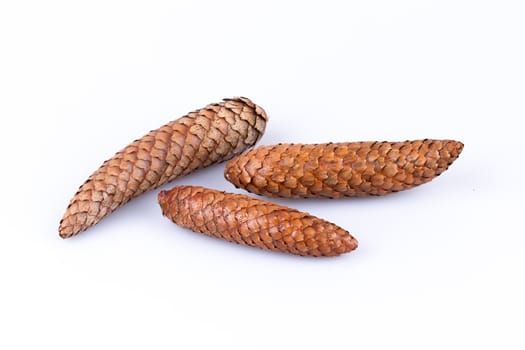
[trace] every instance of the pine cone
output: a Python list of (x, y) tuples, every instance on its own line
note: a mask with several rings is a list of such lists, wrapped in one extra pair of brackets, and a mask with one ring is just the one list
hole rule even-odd
[(357, 240), (342, 228), (306, 213), (244, 195), (228, 193), (201, 187), (187, 186), (179, 186), (167, 191), (161, 191), (158, 196), (158, 200), (164, 215), (177, 224), (193, 231), (220, 238), (240, 244), (252, 246), (267, 250), (283, 252), (306, 256), (334, 256), (354, 250), (357, 246)]
[(133, 198), (145, 192), (156, 188), (176, 178), (190, 173), (197, 169), (227, 160), (241, 153), (256, 143), (264, 133), (267, 117), (263, 109), (246, 98), (238, 97), (219, 103), (211, 104), (202, 109), (192, 112), (157, 129), (152, 131), (127, 146), (108, 160), (88, 178), (72, 199), (60, 223), (59, 232), (61, 237), (68, 238), (85, 230)]
[(377, 196), (408, 189), (430, 181), (446, 170), (462, 151), (464, 145), (460, 142), (449, 140), (425, 140), (398, 142), (364, 142), (313, 144), (282, 144), (257, 148), (227, 163), (224, 176), (238, 188), (242, 188), (250, 192), (270, 197), (301, 198), (323, 197), (332, 198), (377, 195)]

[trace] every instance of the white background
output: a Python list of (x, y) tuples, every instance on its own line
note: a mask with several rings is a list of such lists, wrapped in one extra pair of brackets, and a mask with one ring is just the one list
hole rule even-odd
[[(102, 1), (0, 1), (0, 89), (2, 206), (0, 228), (0, 349), (198, 348), (253, 349), (291, 348), (422, 349), (525, 349), (525, 264), (523, 127), (519, 124), (525, 113), (525, 10), (523, 1), (437, 0), (288, 2), (284, 1)], [(182, 230), (161, 216), (154, 191), (138, 198), (81, 235), (65, 241), (58, 237), (58, 223), (75, 189), (106, 159), (144, 133), (205, 104), (236, 95), (246, 95), (265, 108), (271, 118), (261, 143), (453, 138), (465, 142), (465, 150), (449, 170), (430, 184), (400, 194), (371, 199), (278, 201), (335, 222), (355, 235), (361, 244), (356, 251), (338, 258), (317, 259), (296, 257), (239, 246)], [(196, 184), (232, 191), (234, 187), (223, 179), (223, 163), (170, 184)]]

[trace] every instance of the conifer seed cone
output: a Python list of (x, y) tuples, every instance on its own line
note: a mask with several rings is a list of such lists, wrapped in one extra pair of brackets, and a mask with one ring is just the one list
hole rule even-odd
[(358, 142), (315, 144), (283, 144), (258, 147), (227, 163), (224, 176), (238, 188), (242, 188), (250, 192), (271, 197), (298, 198), (309, 198), (316, 197), (335, 198), (373, 195), (378, 196), (412, 188), (429, 181), (441, 174), (456, 160), (463, 148), (463, 144), (459, 141), (427, 139), (401, 142)]
[(178, 186), (168, 191), (161, 191), (158, 195), (158, 200), (163, 214), (175, 223), (196, 232), (224, 239), (228, 241), (261, 248), (266, 250), (277, 251), (305, 256), (335, 256), (352, 251), (357, 247), (357, 240), (343, 229), (322, 219), (300, 211), (244, 195), (228, 193), (196, 186)]
[(143, 137), (133, 142), (117, 153), (90, 176), (73, 197), (60, 223), (59, 232), (61, 237), (66, 238), (80, 233), (135, 197), (145, 192), (156, 188), (176, 178), (190, 173), (197, 169), (230, 159), (251, 147), (260, 139), (264, 132), (267, 120), (265, 111), (247, 98), (237, 97), (212, 104), (190, 113), (159, 128), (150, 132)]

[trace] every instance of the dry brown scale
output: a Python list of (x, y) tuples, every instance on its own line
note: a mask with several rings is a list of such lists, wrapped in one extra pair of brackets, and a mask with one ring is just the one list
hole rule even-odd
[(333, 198), (376, 195), (382, 195), (412, 188), (431, 180), (446, 170), (462, 151), (463, 143), (451, 140), (436, 140), (427, 139), (401, 142), (360, 142), (313, 144), (282, 144), (257, 148), (227, 163), (224, 176), (237, 187), (242, 188), (254, 193), (270, 197), (301, 198), (320, 197)]
[(107, 215), (133, 198), (145, 192), (156, 188), (180, 176), (188, 174), (197, 169), (227, 160), (241, 153), (256, 143), (264, 133), (267, 117), (263, 109), (255, 104), (247, 98), (237, 97), (209, 105), (199, 110), (192, 112), (157, 129), (130, 144), (107, 161), (87, 179), (72, 199), (60, 223), (59, 232), (61, 237), (66, 238), (79, 233), (98, 222)]
[(158, 196), (159, 203), (163, 214), (177, 224), (190, 230), (245, 245), (257, 247), (267, 250), (277, 251), (305, 256), (335, 256), (352, 251), (357, 247), (357, 240), (343, 229), (329, 222), (299, 211), (244, 195), (228, 193), (202, 187), (188, 186), (179, 186), (167, 191), (161, 191)]

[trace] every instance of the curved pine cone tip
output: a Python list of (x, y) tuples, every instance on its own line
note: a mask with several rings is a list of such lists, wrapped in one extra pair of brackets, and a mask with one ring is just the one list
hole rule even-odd
[(196, 186), (178, 186), (168, 191), (161, 191), (157, 197), (163, 214), (175, 223), (190, 230), (236, 243), (273, 251), (277, 251), (305, 256), (336, 256), (354, 250), (358, 244), (357, 240), (345, 230), (334, 224), (306, 213), (244, 195), (228, 193)]
[(227, 163), (224, 174), (226, 179), (238, 188), (242, 188), (250, 192), (271, 197), (296, 198), (313, 198), (317, 197), (334, 198), (364, 196), (378, 196), (409, 189), (430, 181), (441, 174), (456, 160), (463, 149), (463, 144), (459, 141), (426, 139), (401, 142), (358, 142), (315, 144), (282, 144), (258, 147)]
[(263, 135), (268, 117), (263, 109), (246, 97), (234, 97), (219, 103), (212, 103), (201, 109), (189, 113), (152, 131), (127, 146), (102, 164), (79, 189), (71, 200), (59, 226), (59, 233), (62, 238), (67, 238), (77, 234), (96, 224), (103, 218), (138, 195), (158, 187), (176, 178), (190, 173), (198, 169), (233, 158), (254, 145)]

